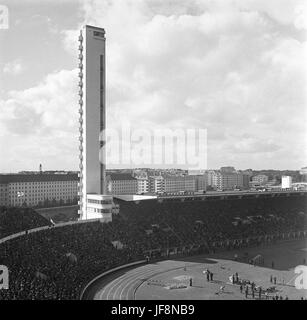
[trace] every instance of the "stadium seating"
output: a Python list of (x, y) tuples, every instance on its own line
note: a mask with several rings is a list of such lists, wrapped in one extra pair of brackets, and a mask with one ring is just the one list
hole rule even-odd
[(0, 239), (12, 234), (13, 234), (29, 229), (31, 229), (48, 225), (50, 222), (30, 208), (12, 208), (0, 207)]
[[(0, 290), (0, 299), (78, 299), (83, 286), (97, 274), (114, 267), (142, 259), (151, 251), (158, 250), (163, 252), (171, 248), (182, 248), (201, 247), (205, 250), (211, 250), (215, 242), (225, 243), (229, 240), (250, 238), (268, 235), (274, 235), (279, 236), (283, 233), (303, 230), (306, 223), (306, 197), (295, 198), (279, 197), (281, 198), (224, 200), (214, 201), (183, 201), (178, 200), (158, 202), (156, 200), (140, 201), (139, 203), (119, 201), (120, 209), (120, 215), (114, 215), (112, 223), (103, 224), (98, 221), (94, 222), (81, 223), (60, 227), (50, 227), (49, 229), (29, 234), (0, 244), (0, 265), (7, 265), (10, 271), (10, 290)], [(33, 211), (15, 208), (9, 210), (12, 214), (1, 230), (1, 236), (33, 226), (46, 225), (46, 220), (39, 218)], [(122, 249), (116, 248), (111, 242), (122, 243)], [(1, 216), (2, 221), (7, 221), (7, 212)]]

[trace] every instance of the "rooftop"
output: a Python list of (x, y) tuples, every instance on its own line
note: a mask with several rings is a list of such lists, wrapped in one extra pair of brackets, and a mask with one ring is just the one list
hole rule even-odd
[(137, 180), (136, 178), (132, 177), (132, 175), (127, 173), (112, 173), (107, 176), (109, 176), (111, 180)]
[(36, 174), (0, 174), (0, 183), (4, 184), (4, 183), (25, 182), (35, 182), (56, 181), (79, 181), (78, 174), (74, 173), (66, 174), (48, 174), (44, 173), (40, 174), (38, 173)]

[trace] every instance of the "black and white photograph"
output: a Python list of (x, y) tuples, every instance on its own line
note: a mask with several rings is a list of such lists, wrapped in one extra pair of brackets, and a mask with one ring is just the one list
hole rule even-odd
[(0, 0), (0, 308), (5, 301), (28, 300), (80, 300), (98, 300), (105, 317), (112, 319), (137, 318), (161, 319), (185, 315), (189, 319), (205, 319), (199, 315), (208, 302), (241, 300), (241, 305), (254, 301), (307, 300), (307, 2), (303, 0)]

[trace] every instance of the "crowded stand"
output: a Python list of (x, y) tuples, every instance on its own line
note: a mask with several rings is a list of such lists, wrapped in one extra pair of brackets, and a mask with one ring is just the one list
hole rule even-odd
[[(124, 236), (129, 239), (131, 231), (135, 235), (144, 234), (144, 230), (151, 230), (148, 236), (146, 237), (147, 241), (142, 240), (143, 246), (148, 243), (147, 250), (157, 241), (164, 247), (168, 244), (170, 246), (189, 244), (199, 245), (205, 242), (209, 247), (213, 242), (257, 237), (301, 230), (306, 226), (306, 216), (303, 211), (306, 210), (306, 197), (289, 199), (285, 197), (280, 198), (248, 199), (238, 199), (223, 201), (206, 201), (199, 200), (183, 201), (165, 201), (158, 203), (153, 200), (145, 201), (141, 201), (137, 204), (133, 202), (119, 202), (121, 208), (120, 213), (130, 224), (124, 223), (118, 228), (121, 230), (125, 229)], [(114, 219), (114, 224), (119, 222)]]
[(50, 222), (30, 208), (14, 208), (0, 207), (0, 239), (13, 234), (30, 229), (41, 227), (50, 224)]
[[(182, 201), (178, 199), (170, 201), (147, 200), (136, 202), (115, 201), (120, 205), (120, 213), (113, 216), (113, 222), (105, 224), (99, 221), (73, 224), (59, 227), (51, 226), (45, 230), (28, 234), (0, 244), (0, 265), (6, 265), (10, 271), (10, 289), (0, 291), (0, 299), (78, 299), (83, 286), (98, 274), (115, 267), (146, 258), (166, 258), (170, 248), (176, 248), (176, 252), (183, 254), (211, 252), (218, 248), (229, 249), (226, 244), (232, 241), (240, 244), (243, 239), (246, 245), (253, 245), (245, 239), (263, 239), (268, 236), (280, 239), (283, 234), (292, 234), (294, 238), (304, 236), (306, 221), (306, 196), (303, 197), (292, 197), (241, 199), (223, 201), (189, 200)], [(20, 221), (16, 226), (18, 231), (24, 225), (28, 228), (29, 223), (24, 224)], [(8, 230), (2, 230), (3, 234), (11, 233), (13, 221)], [(17, 212), (24, 209), (13, 209)]]
[[(48, 229), (26, 235), (19, 238), (8, 241), (0, 245), (0, 265), (6, 265), (10, 272), (10, 283), (9, 290), (0, 290), (0, 299), (28, 299), (32, 300), (41, 299), (78, 299), (83, 284), (89, 281), (100, 272), (126, 263), (133, 259), (129, 248), (118, 250), (114, 247), (106, 236), (104, 230), (106, 226), (99, 222), (92, 222), (65, 226), (56, 228), (52, 227)], [(134, 259), (141, 258), (134, 255)]]

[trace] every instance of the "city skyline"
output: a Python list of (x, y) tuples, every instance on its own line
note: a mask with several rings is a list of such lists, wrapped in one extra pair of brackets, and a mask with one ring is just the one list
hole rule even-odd
[[(306, 153), (305, 104), (306, 70), (302, 67), (306, 48), (304, 10), (303, 1), (270, 1), (270, 6), (262, 1), (192, 1), (185, 7), (182, 1), (139, 1), (129, 2), (67, 1), (61, 2), (62, 10), (57, 10), (60, 2), (16, 1), (2, 1), (9, 9), (9, 29), (0, 31), (0, 44), (5, 43), (0, 52), (0, 148), (7, 152), (0, 160), (0, 172), (12, 172), (35, 169), (41, 162), (47, 170), (78, 170), (78, 88), (77, 67), (78, 48), (77, 37), (81, 24), (92, 24), (104, 27), (108, 35), (107, 56), (107, 126), (116, 129), (124, 122), (129, 121), (138, 128), (203, 128), (208, 130), (208, 168), (232, 165), (237, 168), (298, 170), (305, 165)], [(6, 148), (8, 140), (12, 147)], [(29, 2), (35, 5), (27, 7)]]

